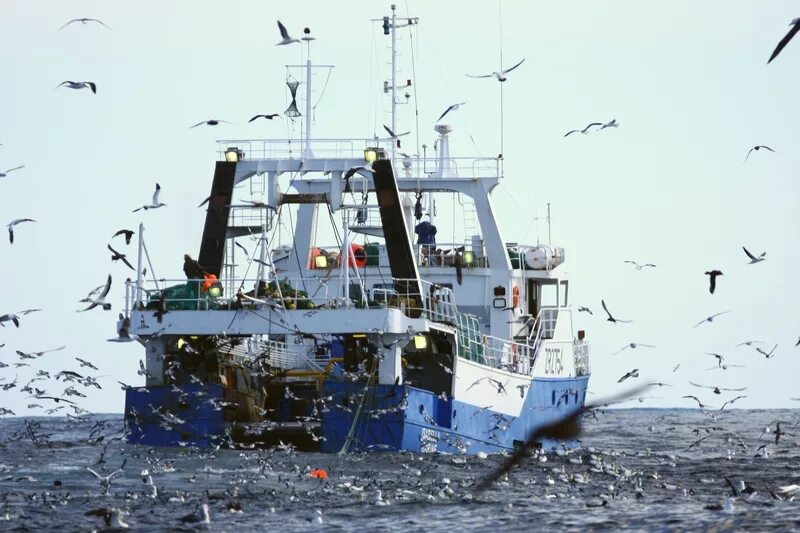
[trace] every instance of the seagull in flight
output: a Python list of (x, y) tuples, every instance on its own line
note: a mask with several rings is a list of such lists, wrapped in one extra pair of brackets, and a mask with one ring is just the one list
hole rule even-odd
[(717, 313), (708, 317), (705, 318), (693, 326), (695, 328), (706, 322), (713, 322), (714, 318), (715, 318), (724, 314), (728, 313), (730, 311), (725, 311), (723, 312)]
[(717, 276), (723, 275), (723, 272), (719, 270), (711, 270), (704, 273), (709, 276), (709, 283), (710, 281), (709, 290), (712, 295), (715, 290), (716, 284), (716, 280)]
[(127, 259), (126, 253), (125, 255), (115, 250), (109, 245), (107, 245), (108, 249), (112, 252), (112, 258), (111, 256), (112, 261), (122, 260), (124, 264), (128, 266), (130, 269), (135, 271), (135, 269), (130, 263)]
[(467, 77), (474, 78), (488, 78), (495, 77), (500, 82), (506, 82), (508, 73), (509, 73), (521, 65), (525, 61), (525, 57), (523, 59), (511, 67), (507, 69), (502, 69), (498, 72), (492, 72), (491, 74), (481, 75), (474, 75), (466, 74)]
[(58, 85), (54, 90), (63, 86), (73, 89), (79, 90), (80, 89), (89, 88), (95, 95), (97, 92), (96, 85), (94, 82), (84, 81), (77, 82), (67, 80)]
[(0, 172), (0, 178), (6, 177), (9, 172), (10, 172), (24, 168), (24, 165), (23, 165), (12, 168), (11, 168), (3, 172)]
[(277, 118), (281, 118), (281, 115), (277, 113), (273, 113), (271, 114), (258, 114), (252, 117), (252, 118), (247, 122), (250, 123), (260, 118), (271, 120), (277, 117)]
[(593, 312), (587, 307), (583, 306), (579, 306), (578, 308), (578, 312), (587, 312), (591, 315), (593, 315)]
[(748, 151), (747, 155), (744, 161), (747, 161), (750, 155), (753, 151), (757, 151), (763, 148), (771, 152), (775, 153), (775, 150), (774, 150), (767, 146), (763, 145), (756, 145)]
[(160, 184), (156, 183), (155, 191), (153, 195), (151, 205), (145, 205), (132, 211), (135, 212), (142, 210), (154, 209), (167, 205), (164, 203), (159, 202), (159, 197), (161, 189)]
[(777, 344), (775, 344), (772, 349), (768, 352), (764, 351), (760, 347), (756, 347), (756, 351), (757, 351), (766, 357), (767, 359), (771, 357), (777, 347)]
[(612, 316), (605, 303), (602, 299), (601, 302), (603, 308), (607, 314), (608, 316), (607, 321), (609, 321), (615, 323), (629, 323), (632, 321), (630, 320), (623, 320), (617, 319)]
[(743, 250), (750, 260), (749, 264), (752, 264), (760, 262), (766, 260), (765, 256), (766, 252), (761, 253), (758, 257), (755, 256), (743, 246)]
[(124, 235), (126, 245), (129, 244), (134, 233), (134, 230), (122, 229), (118, 231), (111, 237), (113, 238), (120, 235)]
[(610, 127), (617, 128), (619, 127), (619, 123), (617, 123), (616, 119), (612, 119), (612, 120), (604, 124), (600, 127), (598, 131), (605, 129)]
[(636, 368), (622, 376), (618, 381), (618, 383), (621, 383), (626, 380), (630, 378), (635, 378), (639, 377), (639, 372), (638, 368)]
[(59, 31), (63, 30), (66, 27), (71, 24), (78, 22), (83, 23), (81, 24), (86, 25), (90, 22), (94, 22), (99, 24), (111, 30), (111, 28), (100, 20), (92, 18), (77, 18), (69, 21), (59, 28)]
[(734, 398), (725, 402), (720, 409), (720, 411), (724, 409), (728, 404), (732, 404), (736, 401), (747, 397), (746, 395), (742, 395)]
[(686, 395), (688, 396), (684, 396), (681, 398), (689, 398), (693, 399), (698, 403), (699, 407), (699, 408), (704, 409), (711, 406), (706, 405), (701, 402), (696, 396), (690, 395)]
[(231, 122), (225, 120), (217, 119), (208, 119), (210, 120), (201, 121), (193, 125), (188, 129), (190, 129), (203, 125), (215, 126), (221, 124), (219, 123), (232, 124)]
[(14, 241), (14, 235), (13, 228), (18, 224), (25, 222), (36, 222), (36, 220), (27, 218), (22, 218), (20, 219), (16, 219), (7, 224), (9, 235), (9, 240), (12, 245)]
[(80, 302), (87, 302), (91, 304), (85, 309), (78, 311), (82, 312), (90, 310), (98, 306), (102, 306), (104, 310), (111, 310), (111, 304), (105, 302), (105, 298), (108, 294), (110, 290), (112, 282), (112, 278), (110, 274), (109, 274), (105, 285), (97, 298), (93, 298), (89, 297), (80, 300)]
[(647, 267), (651, 267), (655, 268), (656, 266), (657, 265), (651, 263), (643, 264), (639, 264), (638, 262), (631, 260), (627, 260), (623, 262), (626, 263), (633, 264), (635, 269), (638, 270), (642, 270), (642, 269)]
[(4, 326), (3, 322), (9, 321), (13, 323), (18, 329), (19, 327), (19, 318), (16, 314), (10, 313), (11, 314), (6, 314), (0, 315), (0, 326)]
[(800, 18), (795, 18), (790, 24), (791, 28), (789, 31), (777, 45), (775, 49), (769, 59), (767, 64), (769, 64), (772, 60), (776, 58), (783, 49), (789, 42), (800, 30)]
[(467, 104), (465, 103), (467, 102), (461, 102), (449, 106), (440, 116), (437, 120), (437, 122), (441, 121), (444, 117), (446, 115), (451, 111), (459, 110), (460, 106)]
[(655, 346), (647, 344), (631, 342), (632, 343), (627, 344), (619, 350), (611, 354), (611, 355), (615, 355), (623, 351), (628, 348), (634, 349), (638, 347), (642, 347), (655, 348)]
[(298, 39), (294, 39), (290, 37), (286, 28), (278, 19), (277, 23), (282, 39), (279, 43), (275, 44), (279, 46), (282, 45), (286, 45), (294, 43), (298, 43), (302, 42)]
[(712, 390), (715, 394), (720, 395), (722, 391), (732, 391), (737, 392), (746, 390), (746, 387), (740, 388), (723, 388), (716, 386), (707, 386), (694, 383), (690, 381), (689, 383), (694, 386), (701, 388), (707, 388)]
[(594, 126), (603, 126), (603, 123), (599, 122), (593, 122), (589, 124), (582, 130), (579, 129), (575, 129), (568, 132), (563, 137), (567, 137), (572, 134), (575, 133), (579, 132), (583, 134), (587, 134), (590, 128)]
[(750, 341), (745, 341), (736, 345), (739, 347), (746, 345), (746, 346), (750, 346), (755, 343), (759, 343), (763, 344), (764, 342), (765, 341), (753, 340), (748, 340)]
[(391, 138), (396, 139), (399, 137), (404, 136), (410, 134), (410, 131), (405, 132), (403, 133), (397, 134), (391, 130), (388, 126), (384, 125), (383, 126), (384, 130), (388, 132), (391, 137)]

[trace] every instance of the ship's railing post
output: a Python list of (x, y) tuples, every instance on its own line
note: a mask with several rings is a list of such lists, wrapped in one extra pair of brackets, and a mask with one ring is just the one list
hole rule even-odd
[(143, 275), (142, 264), (143, 260), (144, 236), (143, 238), (144, 227), (142, 222), (140, 222), (138, 232), (138, 244), (137, 267), (136, 274), (137, 272), (137, 277), (135, 291), (134, 305), (139, 306), (142, 301), (142, 289)]

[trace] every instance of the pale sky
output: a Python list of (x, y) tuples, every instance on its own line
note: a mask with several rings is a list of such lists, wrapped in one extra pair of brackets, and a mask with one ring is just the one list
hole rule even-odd
[[(586, 329), (593, 353), (590, 391), (600, 397), (620, 389), (616, 379), (636, 367), (644, 380), (663, 381), (675, 387), (655, 389), (641, 406), (695, 406), (682, 395), (693, 394), (716, 407), (734, 394), (715, 395), (688, 383), (748, 388), (736, 407), (790, 407), (800, 372), (800, 320), (794, 299), (800, 292), (800, 252), (794, 240), (800, 226), (797, 133), (800, 116), (800, 41), (792, 43), (767, 67), (766, 60), (800, 11), (795, 2), (691, 1), (536, 2), (503, 0), (500, 10), (496, 1), (398, 2), (398, 13), (421, 17), (414, 43), (421, 143), (434, 144), (433, 121), (453, 102), (468, 102), (453, 116), (452, 155), (495, 156), (499, 151), (498, 82), (464, 77), (498, 69), (501, 11), (504, 66), (526, 59), (505, 84), (505, 178), (493, 197), (505, 241), (534, 243), (546, 239), (546, 224), (533, 222), (552, 203), (554, 244), (565, 246), (572, 304), (589, 306), (596, 315), (576, 314), (576, 329)], [(2, 368), (0, 376), (23, 384), (38, 370), (78, 369), (75, 355), (96, 363), (104, 388), (80, 403), (95, 412), (122, 412), (125, 396), (114, 380), (142, 384), (136, 373), (142, 346), (109, 344), (123, 300), (123, 280), (133, 273), (110, 260), (107, 243), (135, 258), (135, 248), (109, 236), (144, 220), (158, 277), (181, 277), (182, 254), (197, 254), (206, 211), (195, 207), (210, 191), (218, 139), (286, 137), (286, 121), (246, 123), (253, 114), (283, 112), (287, 104), (285, 64), (301, 61), (301, 46), (278, 47), (277, 18), (297, 37), (307, 25), (315, 36), (313, 60), (336, 65), (315, 115), (315, 137), (370, 137), (388, 122), (388, 102), (379, 89), (388, 76), (386, 39), (373, 19), (389, 13), (389, 3), (356, 1), (285, 3), (246, 1), (123, 2), (0, 0), (0, 170), (26, 165), (0, 180), (0, 223), (27, 216), (40, 222), (17, 226), (13, 246), (0, 236), (1, 314), (40, 306), (45, 311), (22, 317), (21, 328), (0, 327), (0, 361), (19, 362), (13, 350), (40, 351), (66, 345), (68, 349), (43, 356), (33, 368)], [(79, 299), (111, 273), (113, 310), (76, 313)], [(0, 393), (0, 405), (23, 415), (35, 400), (15, 389)], [(563, 139), (565, 131), (616, 118), (620, 128)], [(735, 344), (752, 338), (779, 345), (772, 359)], [(149, 200), (157, 180), (167, 207), (147, 213), (130, 213)], [(99, 94), (55, 88), (63, 80), (95, 81)], [(745, 368), (708, 371), (717, 361), (704, 352), (718, 352)], [(68, 19), (97, 17), (114, 29), (76, 24), (57, 31)], [(401, 39), (402, 80), (410, 77), (408, 35)], [(414, 130), (413, 106), (402, 107), (398, 130)], [(740, 246), (767, 253), (767, 261), (749, 266)], [(601, 297), (617, 316), (634, 322), (612, 325), (602, 317)], [(211, 117), (236, 123), (189, 130), (188, 126)], [(704, 270), (723, 270), (713, 297)], [(622, 261), (654, 262), (658, 268), (637, 272)], [(747, 151), (756, 144), (770, 145), (777, 153), (759, 151), (743, 164)], [(731, 311), (713, 323), (691, 328), (701, 319), (719, 311)], [(656, 345), (610, 355), (631, 341)], [(66, 385), (47, 383), (48, 392), (58, 394)]]

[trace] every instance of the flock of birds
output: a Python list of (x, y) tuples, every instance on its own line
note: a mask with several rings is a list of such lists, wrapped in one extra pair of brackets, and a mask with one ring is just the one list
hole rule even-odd
[[(17, 376), (12, 381), (6, 376), (0, 377), (0, 388), (5, 392), (16, 388), (29, 395), (28, 409), (41, 409), (44, 414), (53, 415), (71, 408), (72, 413), (64, 411), (75, 424), (85, 424), (88, 411), (77, 405), (76, 399), (87, 397), (87, 390), (101, 388), (100, 380), (103, 376), (89, 374), (100, 369), (91, 361), (80, 357), (73, 357), (78, 366), (75, 370), (66, 369), (53, 373), (39, 369), (34, 377), (22, 386)], [(499, 480), (523, 460), (530, 446), (542, 436), (559, 438), (577, 436), (580, 428), (575, 419), (597, 409), (597, 405), (590, 405), (567, 418), (541, 429), (494, 473), (488, 479)], [(124, 473), (125, 461), (119, 468), (106, 471), (105, 448), (95, 468), (87, 467), (87, 473), (99, 481), (101, 494), (108, 496), (115, 478)], [(80, 302), (89, 304), (82, 312), (98, 308), (109, 310), (112, 305), (104, 300), (111, 290), (112, 278), (109, 274), (105, 283), (92, 290)], [(0, 360), (0, 368), (12, 367), (16, 368), (29, 367), (47, 354), (64, 350), (65, 345), (57, 348), (35, 352), (16, 351), (18, 360), (10, 364)], [(123, 528), (127, 527), (120, 508), (111, 506), (90, 510), (86, 515), (102, 518), (105, 524)], [(15, 436), (16, 440), (27, 439), (37, 445), (48, 440), (38, 429), (38, 423), (26, 421), (23, 428)], [(210, 523), (209, 506), (205, 501), (197, 506), (194, 512), (179, 519), (185, 523)], [(592, 122), (583, 128), (568, 131), (564, 137), (577, 133), (586, 134), (620, 126), (616, 119), (606, 122)], [(773, 61), (800, 30), (800, 18), (792, 20), (791, 29), (777, 45), (768, 62)], [(28, 309), (0, 315), (0, 328), (10, 324), (20, 328), (21, 318), (40, 309)], [(472, 78), (494, 78), (500, 82), (506, 82), (509, 74), (523, 64), (523, 59), (509, 68), (483, 75), (466, 75)], [(281, 39), (277, 46), (312, 40), (307, 29), (302, 39), (292, 38), (283, 24), (277, 21)], [(57, 86), (77, 90), (87, 89), (97, 94), (96, 82), (65, 80)], [(99, 422), (90, 430), (88, 438), (99, 444), (105, 439), (121, 440), (123, 436), (102, 435), (103, 425)], [(724, 392), (743, 392), (745, 387), (726, 388), (690, 382), (692, 386), (720, 395)], [(132, 211), (156, 209), (167, 205), (160, 201), (161, 187), (157, 182), (151, 202)], [(20, 224), (37, 222), (31, 218), (17, 218), (7, 224), (10, 244), (14, 244), (15, 230)], [(763, 341), (749, 340), (738, 345), (752, 347), (767, 359), (774, 355), (777, 344), (768, 351), (756, 345)], [(145, 469), (141, 475), (153, 498), (161, 497), (151, 474)], [(800, 493), (800, 486), (781, 487), (773, 496), (778, 500)], [(720, 269), (705, 271), (709, 279), (709, 292), (714, 295), (718, 277), (724, 275)], [(99, 19), (77, 18), (67, 22), (59, 30), (74, 24), (97, 24), (112, 29)], [(109, 245), (112, 261), (122, 261), (129, 269), (134, 269), (124, 254)], [(763, 434), (773, 434), (776, 447), (785, 432), (777, 421), (775, 429), (767, 427)], [(757, 255), (742, 247), (751, 265), (766, 261), (766, 252)], [(603, 300), (601, 304), (609, 322), (617, 324), (632, 322), (616, 318)], [(615, 353), (640, 348), (652, 348), (656, 346), (631, 341)], [(724, 370), (737, 365), (727, 364), (722, 354), (710, 353), (718, 361), (714, 368)], [(230, 123), (219, 119), (209, 119), (193, 124), (190, 128)], [(742, 497), (748, 487), (728, 482), (734, 497)], [(467, 103), (461, 102), (450, 105), (438, 118), (437, 122)], [(625, 261), (638, 270), (656, 268), (656, 264)], [(723, 311), (700, 320), (693, 327), (699, 327), (727, 313)], [(634, 369), (619, 378), (619, 383), (639, 377), (639, 369)], [(134, 231), (124, 229), (115, 233), (113, 237), (123, 236), (129, 245)], [(248, 122), (260, 119), (272, 120), (281, 116), (277, 113), (255, 115)], [(757, 144), (748, 151), (745, 162), (753, 151), (765, 150), (774, 153), (773, 148)], [(719, 411), (747, 396), (739, 395), (725, 401)], [(0, 179), (25, 167), (20, 165), (0, 172)], [(386, 504), (378, 490), (372, 501), (376, 506)], [(701, 409), (711, 409), (696, 396), (683, 396), (696, 401)], [(473, 479), (472, 484), (478, 487), (478, 492), (489, 485)], [(710, 431), (689, 447), (690, 449), (711, 436)], [(11, 410), (0, 406), (0, 416), (14, 414)], [(540, 462), (546, 461), (546, 453), (534, 454)], [(759, 448), (762, 458), (767, 456), (767, 445)], [(397, 134), (384, 126), (393, 139), (406, 134)], [(446, 487), (437, 491), (440, 495), (454, 492)], [(312, 521), (321, 522), (322, 512), (318, 511)], [(295, 472), (303, 476), (305, 472), (293, 464)], [(62, 392), (49, 392), (53, 387), (64, 388)], [(592, 313), (588, 307), (580, 307), (578, 311)], [(670, 386), (664, 383), (652, 383), (647, 386)], [(731, 502), (727, 500), (721, 509), (728, 509)], [(268, 468), (268, 461), (262, 461), (262, 470)], [(60, 489), (60, 481), (56, 480), (53, 489)], [(9, 512), (6, 507), (4, 519), (9, 519)], [(235, 504), (227, 510), (237, 510)], [(154, 452), (147, 460), (156, 457)], [(356, 485), (348, 485), (350, 491)], [(27, 481), (21, 477), (17, 482)], [(800, 346), (799, 338), (795, 346)]]

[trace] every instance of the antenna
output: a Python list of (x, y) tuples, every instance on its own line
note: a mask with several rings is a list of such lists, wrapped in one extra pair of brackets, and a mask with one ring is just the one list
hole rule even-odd
[[(500, 162), (500, 177), (504, 177), (504, 106), (503, 89), (504, 83), (498, 83), (500, 94), (500, 151), (499, 156)], [(500, 63), (498, 72), (502, 72), (503, 68), (503, 44), (502, 21), (502, 4), (501, 0), (498, 0), (499, 35), (499, 57)]]
[(548, 244), (552, 244), (551, 231), (551, 213), (550, 202), (548, 202), (547, 205), (547, 213), (548, 235)]

